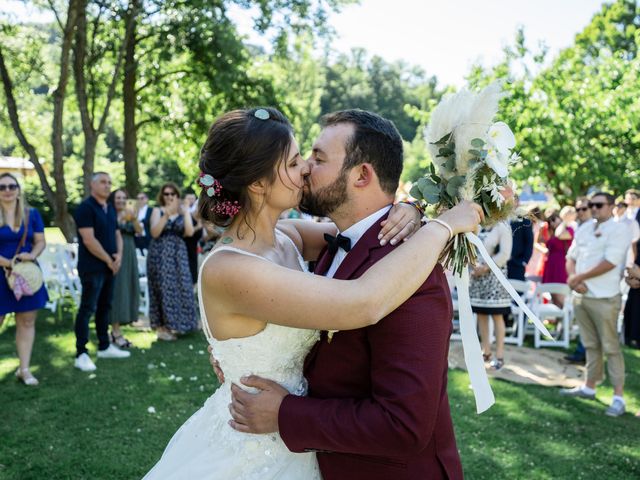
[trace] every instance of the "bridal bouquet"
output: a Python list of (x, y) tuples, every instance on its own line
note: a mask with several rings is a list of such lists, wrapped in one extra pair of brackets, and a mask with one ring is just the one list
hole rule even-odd
[[(507, 219), (514, 214), (516, 203), (513, 189), (509, 180), (509, 166), (518, 161), (519, 157), (513, 150), (516, 142), (513, 133), (504, 122), (494, 122), (499, 102), (503, 95), (500, 83), (495, 82), (476, 94), (466, 90), (445, 97), (432, 113), (430, 122), (425, 131), (425, 137), (433, 160), (429, 172), (412, 187), (410, 194), (427, 205), (435, 205), (436, 211), (451, 208), (463, 200), (473, 201), (481, 205), (485, 215), (484, 226), (490, 226)], [(482, 256), (486, 264), (515, 302), (545, 336), (549, 336), (549, 332), (523, 301), (508, 280), (494, 262), (479, 238), (471, 232), (455, 236), (444, 249), (441, 260), (444, 266), (452, 270), (457, 291), (461, 334), (466, 365), (476, 400), (477, 413), (481, 413), (490, 407), (495, 401), (485, 370), (470, 301), (469, 290), (470, 282), (468, 264), (475, 264), (478, 255)]]
[[(478, 93), (463, 90), (453, 95), (446, 96), (432, 113), (430, 122), (425, 131), (425, 137), (433, 160), (430, 166), (430, 172), (416, 182), (409, 194), (426, 205), (435, 205), (437, 211), (450, 208), (462, 200), (469, 200), (481, 205), (485, 214), (485, 227), (507, 219), (515, 209), (514, 193), (508, 177), (510, 164), (517, 162), (520, 157), (512, 150), (515, 146), (515, 138), (509, 127), (503, 122), (492, 122), (498, 110), (498, 104), (503, 95), (500, 84), (495, 82)], [(443, 252), (442, 264), (459, 275), (465, 266), (476, 263), (476, 251), (465, 235), (458, 235), (452, 239)]]

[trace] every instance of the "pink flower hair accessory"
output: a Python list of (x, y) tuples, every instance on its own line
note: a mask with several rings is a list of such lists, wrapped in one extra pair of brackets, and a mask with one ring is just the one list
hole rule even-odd
[(225, 200), (217, 203), (211, 210), (215, 212), (216, 214), (221, 215), (225, 215), (231, 217), (233, 217), (240, 211), (241, 207), (237, 201)]

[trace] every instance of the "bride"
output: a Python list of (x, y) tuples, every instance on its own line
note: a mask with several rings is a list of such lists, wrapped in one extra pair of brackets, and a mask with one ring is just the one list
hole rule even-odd
[[(278, 223), (281, 212), (299, 204), (303, 194), (314, 195), (304, 187), (310, 169), (301, 157), (288, 120), (275, 108), (261, 108), (233, 111), (223, 115), (212, 126), (201, 154), (200, 166), (202, 191), (199, 202), (200, 215), (204, 220), (227, 228), (220, 241), (201, 266), (198, 283), (201, 314), (205, 333), (229, 382), (219, 388), (205, 403), (173, 436), (160, 459), (144, 479), (291, 479), (321, 479), (314, 453), (291, 453), (277, 434), (256, 435), (239, 433), (229, 426), (230, 382), (239, 385), (241, 376), (254, 374), (275, 380), (293, 394), (306, 395), (306, 383), (302, 374), (304, 358), (318, 338), (318, 330), (350, 330), (374, 324), (394, 310), (415, 292), (431, 273), (447, 241), (443, 225), (429, 224), (422, 228), (409, 240), (372, 266), (357, 280), (336, 280), (306, 273), (304, 260), (315, 260), (324, 245), (323, 233), (336, 233), (336, 226), (303, 221)], [(479, 206), (466, 202), (438, 217), (451, 227), (454, 234), (474, 230), (480, 221)]]

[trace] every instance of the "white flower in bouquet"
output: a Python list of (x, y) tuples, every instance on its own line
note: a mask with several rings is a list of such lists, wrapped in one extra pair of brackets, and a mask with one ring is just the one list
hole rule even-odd
[(511, 150), (515, 147), (516, 141), (514, 135), (506, 123), (502, 122), (495, 122), (489, 129), (487, 133), (487, 153), (485, 161), (499, 176), (504, 178), (508, 176), (508, 166), (512, 158), (512, 154)]

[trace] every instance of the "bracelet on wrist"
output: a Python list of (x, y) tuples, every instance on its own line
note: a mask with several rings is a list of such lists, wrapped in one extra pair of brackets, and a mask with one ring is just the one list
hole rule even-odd
[(405, 200), (406, 201), (402, 201), (398, 202), (401, 203), (413, 206), (419, 213), (422, 217), (424, 214), (424, 209), (416, 202), (409, 201)]
[(453, 230), (449, 224), (448, 225), (445, 221), (435, 218), (437, 219), (429, 219), (428, 218), (427, 223), (436, 223), (446, 228), (449, 233), (449, 236), (448, 241), (449, 241), (454, 237), (454, 233)]

